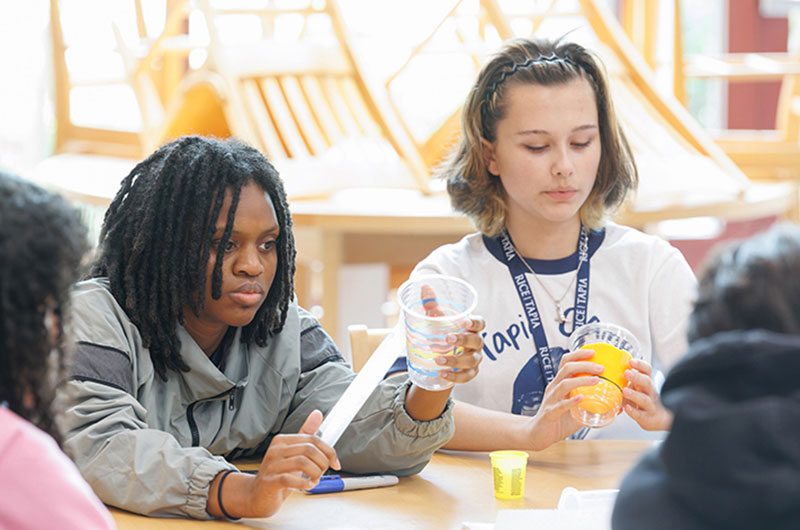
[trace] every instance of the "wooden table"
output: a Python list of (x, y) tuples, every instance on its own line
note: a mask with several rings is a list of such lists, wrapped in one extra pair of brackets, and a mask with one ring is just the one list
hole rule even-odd
[(276, 530), (325, 529), (392, 529), (405, 528), (447, 530), (460, 528), (463, 521), (494, 523), (499, 509), (555, 509), (563, 487), (571, 486), (581, 490), (616, 488), (624, 475), (646, 449), (653, 446), (654, 442), (640, 441), (577, 440), (560, 442), (541, 452), (531, 454), (527, 468), (524, 500), (498, 501), (493, 496), (490, 460), (487, 453), (439, 452), (419, 475), (400, 479), (399, 485), (387, 488), (314, 495), (292, 493), (276, 515), (267, 519), (252, 519), (235, 523), (216, 521), (149, 518), (111, 509), (120, 530), (140, 529), (155, 530), (206, 529), (245, 527)]

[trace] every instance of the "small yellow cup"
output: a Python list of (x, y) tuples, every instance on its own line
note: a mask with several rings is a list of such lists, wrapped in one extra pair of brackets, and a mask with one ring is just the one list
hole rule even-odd
[(507, 450), (503, 451), (495, 451), (490, 453), (493, 475), (494, 496), (498, 499), (505, 500), (518, 499), (524, 496), (525, 474), (529, 454), (522, 451), (514, 451)]

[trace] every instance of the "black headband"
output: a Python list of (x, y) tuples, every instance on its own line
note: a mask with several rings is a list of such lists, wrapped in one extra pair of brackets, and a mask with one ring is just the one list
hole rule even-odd
[(535, 64), (551, 63), (555, 64), (562, 63), (580, 69), (580, 66), (576, 63), (568, 56), (561, 57), (553, 55), (534, 58), (532, 57), (520, 63), (515, 63), (509, 68), (501, 72), (497, 80), (491, 84), (489, 89), (484, 96), (481, 110), (485, 117), (488, 110), (488, 106), (491, 99), (496, 92), (499, 86), (503, 84), (508, 77), (512, 76), (521, 70), (529, 68)]

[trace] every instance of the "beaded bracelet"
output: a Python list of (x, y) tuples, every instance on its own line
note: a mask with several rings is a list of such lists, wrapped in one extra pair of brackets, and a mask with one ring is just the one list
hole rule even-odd
[(239, 520), (240, 518), (236, 517), (232, 517), (225, 509), (222, 502), (222, 495), (221, 495), (223, 483), (227, 476), (231, 473), (235, 472), (237, 470), (229, 469), (223, 473), (218, 484), (217, 497), (218, 505), (220, 510), (224, 517), (230, 520)]

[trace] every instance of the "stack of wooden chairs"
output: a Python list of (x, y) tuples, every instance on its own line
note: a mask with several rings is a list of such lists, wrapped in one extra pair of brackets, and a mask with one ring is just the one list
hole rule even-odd
[[(676, 98), (657, 92), (651, 69), (601, 0), (543, 0), (505, 5), (503, 0), (453, 0), (449, 11), (415, 47), (399, 70), (383, 79), (375, 79), (335, 0), (314, 0), (290, 9), (272, 0), (235, 8), (233, 3), (208, 0), (167, 0), (161, 7), (159, 30), (153, 31), (142, 0), (130, 0), (129, 18), (108, 21), (106, 44), (117, 65), (111, 75), (82, 79), (70, 74), (75, 29), (68, 29), (81, 0), (51, 0), (57, 123), (56, 155), (42, 162), (40, 178), (94, 207), (95, 223), (130, 167), (165, 140), (186, 134), (236, 136), (256, 146), (272, 160), (283, 176), (300, 229), (317, 229), (315, 250), (300, 252), (300, 271), (309, 270), (311, 260), (326, 260), (324, 226), (313, 226), (317, 205), (324, 210), (328, 201), (341, 209), (346, 188), (404, 188), (402, 211), (429, 210), (430, 199), (442, 199), (440, 218), (452, 236), (452, 215), (430, 175), (459, 134), (459, 106), (486, 56), (508, 38), (524, 36), (569, 37), (597, 50), (607, 66), (617, 111), (634, 151), (640, 171), (640, 190), (622, 209), (617, 221), (646, 229), (660, 220), (712, 215), (728, 220), (786, 215), (797, 210), (796, 182), (766, 183), (751, 180), (692, 118)], [(439, 91), (446, 85), (434, 77), (414, 78), (414, 63), (432, 57), (443, 62), (438, 74), (445, 80), (454, 64), (462, 65), (463, 88), (428, 115), (442, 118), (423, 127), (413, 122), (415, 114), (403, 107), (403, 87), (436, 86)], [(123, 131), (118, 123), (80, 123), (72, 105), (80, 91), (92, 87), (122, 87), (137, 122)], [(357, 217), (365, 205), (363, 225), (381, 206), (380, 201), (398, 202), (393, 193), (378, 193), (379, 200), (344, 201)], [(408, 261), (431, 248), (403, 253)], [(329, 297), (325, 311), (333, 315), (335, 302)], [(326, 283), (336, 282), (335, 271), (328, 270)], [(399, 208), (387, 203), (383, 218)], [(414, 99), (421, 107), (431, 98)], [(787, 130), (799, 130), (787, 122)]]
[[(455, 52), (469, 58), (476, 71), (485, 56), (503, 40), (516, 36), (545, 35), (552, 20), (572, 20), (578, 37), (600, 52), (608, 68), (619, 113), (635, 151), (642, 173), (640, 192), (625, 208), (620, 221), (640, 226), (659, 219), (705, 215), (739, 218), (787, 211), (796, 197), (790, 188), (753, 183), (675, 99), (656, 91), (652, 72), (603, 3), (596, 0), (580, 0), (575, 13), (561, 7), (576, 4), (557, 0), (535, 3), (525, 12), (511, 12), (499, 0), (453, 1), (453, 7), (428, 38), (423, 40), (402, 68), (379, 86), (366, 73), (336, 1), (312, 2), (294, 9), (279, 8), (267, 0), (258, 8), (226, 8), (206, 0), (170, 0), (161, 33), (148, 37), (141, 0), (131, 0), (138, 40), (131, 46), (112, 23), (124, 78), (100, 83), (127, 83), (137, 102), (142, 127), (137, 132), (83, 126), (72, 121), (70, 99), (80, 86), (69, 76), (59, 0), (51, 0), (57, 116), (56, 151), (139, 158), (169, 138), (189, 133), (238, 136), (261, 149), (282, 171), (292, 198), (324, 197), (341, 188), (368, 186), (415, 188), (426, 194), (430, 192), (430, 172), (458, 135), (458, 103), (464, 94), (454, 94), (452, 110), (443, 122), (423, 138), (415, 137), (392, 88), (408, 66), (425, 54), (435, 32), (455, 31)], [(743, 167), (764, 167), (776, 152), (785, 153), (786, 166), (794, 166), (800, 119), (789, 111), (780, 128), (782, 139), (757, 152), (751, 143), (730, 141), (725, 147)], [(231, 42), (223, 30), (227, 22), (249, 18), (260, 21), (261, 33), (244, 43)], [(274, 29), (290, 17), (301, 22), (293, 39), (279, 38)], [(193, 42), (188, 30), (190, 13), (194, 22), (204, 26), (205, 40)], [(783, 101), (789, 110), (799, 96), (792, 76)], [(188, 56), (199, 52), (206, 56), (203, 66), (189, 69)], [(740, 70), (753, 69), (743, 60)], [(786, 70), (797, 66), (785, 60)], [(462, 21), (474, 17), (472, 25)]]
[[(292, 198), (318, 197), (348, 186), (384, 186), (412, 188), (428, 193), (428, 169), (397, 118), (388, 107), (382, 90), (372, 90), (357, 63), (336, 2), (313, 2), (304, 7), (283, 9), (266, 0), (261, 8), (229, 8), (203, 0), (175, 0), (168, 3), (163, 30), (158, 35), (147, 36), (141, 0), (132, 0), (131, 12), (136, 16), (138, 32), (132, 44), (123, 37), (118, 21), (108, 20), (117, 42), (110, 51), (122, 65), (119, 73), (90, 81), (95, 86), (127, 85), (141, 123), (138, 130), (92, 127), (76, 123), (71, 101), (87, 85), (71, 75), (66, 59), (71, 51), (64, 40), (65, 18), (58, 0), (51, 0), (57, 120), (56, 153), (75, 153), (134, 159), (144, 156), (164, 141), (185, 134), (236, 136), (259, 148), (282, 170)], [(231, 43), (220, 29), (230, 19), (254, 18), (263, 24), (260, 39), (242, 44)], [(293, 16), (302, 18), (300, 35), (290, 40), (275, 38), (274, 26)], [(203, 25), (204, 41), (191, 37), (187, 32), (190, 14)], [(206, 56), (203, 66), (193, 69), (187, 65), (190, 55), (200, 52)], [(75, 11), (80, 2), (65, 2)]]
[[(751, 180), (713, 140), (676, 99), (657, 90), (652, 71), (619, 24), (603, 3), (596, 0), (579, 0), (577, 10), (573, 9), (575, 3), (556, 0), (535, 3), (541, 7), (514, 12), (504, 6), (500, 0), (481, 0), (476, 9), (470, 2), (459, 1), (434, 31), (451, 31), (453, 48), (448, 56), (439, 46), (434, 52), (452, 61), (453, 53), (469, 57), (478, 68), (482, 61), (481, 54), (490, 53), (499, 41), (514, 37), (535, 35), (556, 38), (574, 28), (568, 36), (599, 52), (607, 67), (617, 112), (633, 148), (640, 171), (640, 190), (620, 213), (619, 222), (643, 228), (660, 220), (703, 216), (714, 216), (729, 220), (746, 219), (774, 215), (792, 215), (797, 205), (797, 189), (794, 183), (768, 184)], [(447, 146), (458, 135), (460, 110), (454, 105), (453, 111), (429, 137), (417, 144), (429, 162), (441, 159)], [(448, 41), (441, 37), (428, 37), (411, 55), (421, 57), (427, 52), (428, 42)], [(392, 93), (392, 84), (404, 74), (399, 70), (388, 79), (387, 92)], [(412, 64), (415, 58), (411, 56), (403, 68)]]

